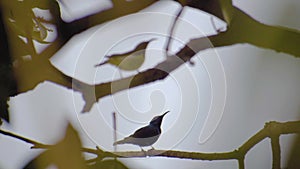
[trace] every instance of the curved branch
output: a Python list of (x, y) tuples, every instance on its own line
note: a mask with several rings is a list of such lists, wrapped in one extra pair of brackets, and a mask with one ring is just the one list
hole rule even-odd
[(300, 44), (300, 31), (286, 28), (278, 26), (273, 26), (264, 24), (259, 22), (248, 15), (236, 7), (234, 9), (234, 15), (229, 26), (227, 31), (220, 35), (222, 36), (218, 38), (224, 38), (226, 43), (218, 43), (219, 39), (212, 39), (212, 42), (216, 47), (220, 45), (224, 46), (225, 45), (230, 45), (240, 43), (248, 43), (260, 47), (274, 50), (280, 52), (286, 53), (292, 55), (296, 57), (300, 57), (300, 49), (297, 44)]
[[(192, 40), (175, 55), (168, 57), (168, 59), (153, 68), (130, 77), (119, 80), (101, 84), (90, 87), (91, 89), (95, 88), (95, 98), (91, 99), (87, 99), (87, 94), (83, 93), (86, 104), (83, 110), (83, 113), (89, 111), (95, 102), (102, 97), (127, 89), (164, 79), (169, 73), (188, 61), (197, 53), (206, 49), (234, 45), (234, 44), (247, 43), (260, 47), (271, 49), (280, 52), (284, 52), (299, 57), (300, 55), (300, 49), (297, 44), (300, 44), (300, 33), (297, 31), (279, 27), (265, 25), (255, 20), (237, 8), (234, 8), (235, 12), (227, 31), (219, 33), (219, 34), (206, 37), (197, 38)], [(282, 45), (282, 41), (286, 41), (286, 45)], [(167, 73), (164, 73), (160, 70), (166, 70)]]
[(96, 85), (90, 85), (83, 82), (77, 80), (73, 80), (73, 85), (74, 83), (73, 90), (81, 92), (85, 101), (85, 105), (82, 112), (88, 112), (92, 108), (93, 104), (97, 102), (97, 100), (105, 96), (109, 95), (128, 89), (146, 84), (152, 82), (165, 79), (171, 72), (180, 66), (184, 63), (189, 61), (196, 53), (188, 46), (187, 46), (175, 55), (167, 57), (167, 58), (164, 62), (160, 63), (153, 68), (147, 70), (139, 73), (136, 75), (125, 78), (122, 79)]
[[(238, 160), (240, 164), (243, 164), (242, 159), (243, 161), (247, 152), (257, 144), (266, 138), (270, 137), (272, 142), (274, 138), (273, 135), (280, 135), (285, 134), (300, 133), (300, 121), (292, 121), (290, 122), (286, 122), (282, 123), (276, 122), (272, 122), (266, 123), (265, 127), (258, 132), (254, 135), (237, 149), (229, 152), (217, 153), (210, 153), (188, 152), (177, 151), (161, 150), (150, 150), (146, 152), (139, 151), (121, 152), (108, 152), (86, 149), (86, 153), (87, 152), (103, 156), (104, 153), (106, 157), (118, 157), (123, 158), (138, 157), (155, 156), (168, 157), (185, 159), (200, 160), (230, 160), (234, 159)], [(278, 160), (277, 158), (273, 160)], [(274, 148), (271, 149), (274, 150)]]
[(12, 138), (16, 138), (17, 139), (33, 145), (37, 147), (40, 147), (49, 148), (49, 145), (46, 145), (30, 139), (26, 138), (22, 136), (18, 135), (17, 134), (2, 130), (1, 128), (0, 130), (0, 134), (1, 134), (12, 137)]
[[(164, 157), (184, 159), (197, 160), (237, 160), (239, 165), (239, 169), (244, 169), (244, 158), (249, 150), (264, 139), (269, 137), (271, 140), (273, 155), (275, 154), (276, 156), (273, 160), (273, 167), (276, 168), (280, 167), (280, 154), (278, 157), (278, 151), (279, 141), (279, 136), (283, 134), (287, 134), (300, 133), (300, 121), (291, 121), (282, 123), (276, 122), (272, 122), (266, 123), (265, 127), (258, 132), (247, 141), (241, 146), (237, 149), (229, 152), (213, 153), (189, 152), (180, 151), (164, 150), (149, 150), (145, 152), (141, 151), (117, 152), (112, 152), (104, 151), (98, 148), (97, 149), (81, 148), (82, 152), (89, 153), (97, 155), (99, 160), (101, 160), (107, 157), (129, 158), (138, 157), (145, 157), (149, 156), (154, 157)], [(5, 131), (0, 129), (0, 133), (20, 140), (34, 145), (32, 148), (37, 148), (48, 149), (53, 145), (48, 145), (40, 143), (18, 135)], [(277, 135), (278, 137), (273, 137)]]

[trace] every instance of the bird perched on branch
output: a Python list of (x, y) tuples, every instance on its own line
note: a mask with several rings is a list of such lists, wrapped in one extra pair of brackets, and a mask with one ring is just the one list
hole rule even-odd
[(156, 38), (153, 38), (149, 40), (141, 43), (138, 45), (131, 51), (121, 54), (106, 56), (107, 60), (102, 63), (95, 65), (95, 67), (97, 67), (108, 63), (116, 66), (120, 69), (130, 71), (136, 70), (141, 67), (141, 66), (144, 62), (145, 58), (146, 48), (151, 41), (156, 40)]
[[(163, 117), (170, 111), (168, 111), (163, 114), (159, 116), (155, 116), (150, 122), (148, 125), (137, 130), (131, 135), (127, 137), (122, 140), (118, 141), (117, 141), (112, 145), (123, 144), (132, 144), (140, 146), (140, 147), (149, 146), (151, 146), (153, 150), (154, 149), (152, 146), (158, 139), (161, 133), (161, 128), (160, 128), (162, 121)], [(141, 148), (142, 150), (143, 152), (143, 149)]]

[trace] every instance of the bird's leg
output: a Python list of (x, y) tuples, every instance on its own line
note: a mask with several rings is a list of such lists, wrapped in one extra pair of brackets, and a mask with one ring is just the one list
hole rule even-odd
[(119, 72), (120, 77), (122, 80), (123, 76), (121, 70), (120, 69), (118, 70)]
[(140, 147), (142, 152), (143, 152), (145, 156), (147, 156), (147, 152), (141, 147)]
[(196, 64), (192, 61), (190, 60), (188, 61), (191, 66), (195, 65)]
[(142, 152), (147, 152), (141, 147), (140, 147)]
[(150, 150), (155, 150), (155, 149), (152, 145)]

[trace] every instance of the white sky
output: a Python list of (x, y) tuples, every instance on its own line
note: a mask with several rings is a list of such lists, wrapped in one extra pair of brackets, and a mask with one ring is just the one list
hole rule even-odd
[[(38, 85), (34, 90), (12, 98), (10, 102), (12, 121), (11, 126), (4, 125), (5, 128), (45, 143), (52, 143), (60, 137), (64, 128), (66, 119), (71, 120), (73, 125), (78, 129), (86, 146), (98, 145), (106, 150), (112, 150), (112, 137), (111, 112), (118, 111), (118, 138), (123, 138), (148, 122), (153, 116), (158, 115), (167, 110), (171, 111), (165, 118), (162, 125), (163, 134), (154, 146), (158, 149), (170, 149), (205, 152), (215, 152), (230, 151), (238, 147), (251, 136), (263, 127), (264, 123), (271, 120), (286, 121), (297, 119), (299, 111), (300, 90), (297, 89), (300, 84), (298, 76), (300, 72), (300, 61), (291, 56), (245, 44), (213, 50), (203, 51), (195, 57), (195, 67), (185, 64), (171, 74), (166, 80), (139, 87), (103, 98), (86, 114), (79, 114), (84, 104), (80, 95), (48, 82)], [(119, 78), (119, 71), (114, 66), (106, 66), (96, 69), (94, 65), (100, 62), (105, 54), (114, 45), (116, 47), (109, 52), (118, 51), (126, 51), (126, 47), (131, 48), (142, 41), (155, 37), (159, 39), (150, 43), (146, 61), (141, 70), (148, 68), (164, 59), (164, 54), (162, 50), (173, 16), (179, 5), (170, 1), (161, 1), (142, 11), (151, 13), (135, 14), (118, 19), (105, 25), (100, 25), (73, 37), (68, 44), (51, 59), (52, 63), (63, 72), (84, 81), (92, 84)], [(268, 0), (266, 1), (234, 1), (235, 5), (241, 8), (260, 21), (265, 23), (300, 29), (300, 24), (297, 18), (300, 14), (298, 1), (294, 0), (280, 1)], [(202, 12), (187, 8), (176, 32), (177, 41), (172, 44), (172, 50), (176, 51), (190, 38), (214, 34), (209, 16)], [(237, 163), (232, 161), (211, 162), (155, 158), (145, 159), (125, 159), (125, 163), (132, 168), (166, 168), (173, 164), (177, 168), (237, 168)], [(6, 137), (0, 137), (0, 166), (9, 169), (19, 168), (32, 157), (27, 154), (36, 154), (40, 151), (30, 150), (28, 145)], [(247, 155), (246, 162), (247, 168), (271, 168), (271, 155), (269, 142), (266, 140), (259, 144)], [(93, 0), (95, 4), (78, 1), (65, 0), (65, 4), (69, 6), (72, 11), (64, 12), (64, 18), (69, 21), (82, 15), (86, 15), (93, 12), (91, 5), (95, 9), (104, 3), (106, 8), (110, 5), (109, 1)], [(287, 147), (281, 151), (283, 155), (287, 154), (290, 137), (282, 137), (281, 143)], [(121, 150), (139, 150), (137, 146), (126, 145), (117, 147)], [(122, 72), (123, 77), (137, 72)], [(215, 19), (217, 26), (225, 26)], [(211, 118), (206, 124), (205, 121), (209, 114)], [(281, 16), (289, 16), (287, 20)]]

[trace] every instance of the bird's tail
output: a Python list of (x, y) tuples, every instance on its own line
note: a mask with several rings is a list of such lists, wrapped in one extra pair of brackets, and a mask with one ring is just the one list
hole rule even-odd
[(127, 142), (127, 140), (125, 139), (121, 140), (120, 140), (113, 143), (114, 146), (120, 144), (126, 144)]
[(104, 61), (104, 62), (97, 64), (93, 67), (96, 67), (101, 66), (107, 63), (108, 63), (108, 61)]

